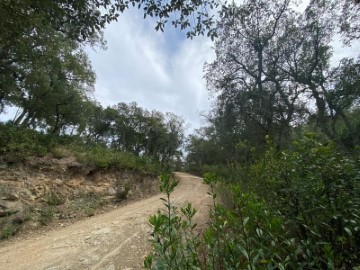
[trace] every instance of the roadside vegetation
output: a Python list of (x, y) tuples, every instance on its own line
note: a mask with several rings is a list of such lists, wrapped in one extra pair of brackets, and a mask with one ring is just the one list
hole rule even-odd
[[(359, 38), (358, 18), (351, 12), (359, 9), (359, 5), (347, 0), (353, 10), (343, 7), (334, 1), (311, 1), (303, 13), (296, 11), (290, 1), (245, 1), (240, 4), (233, 3), (221, 10), (216, 30), (219, 36), (215, 43), (216, 60), (205, 65), (205, 76), (210, 93), (216, 96), (215, 104), (207, 116), (208, 124), (188, 137), (186, 164), (188, 171), (204, 176), (214, 202), (209, 209), (211, 215), (208, 228), (200, 234), (192, 220), (196, 210), (189, 205), (179, 209), (171, 200), (171, 193), (177, 182), (164, 175), (161, 180), (161, 189), (164, 193), (164, 208), (155, 215), (150, 217), (149, 222), (154, 231), (153, 250), (143, 263), (147, 269), (360, 269), (360, 167), (359, 136), (360, 66), (358, 53), (348, 58), (334, 60), (332, 42), (341, 34), (345, 45)], [(344, 24), (352, 13), (354, 21)]]

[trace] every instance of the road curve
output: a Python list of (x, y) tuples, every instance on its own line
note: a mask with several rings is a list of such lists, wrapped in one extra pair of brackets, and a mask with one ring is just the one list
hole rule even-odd
[[(114, 210), (110, 212), (81, 221), (64, 228), (49, 232), (44, 235), (28, 238), (0, 248), (0, 270), (79, 270), (83, 269), (100, 270), (121, 270), (142, 269), (143, 259), (150, 251), (149, 238), (150, 228), (148, 224), (148, 217), (162, 207), (160, 199), (161, 194)], [(194, 218), (200, 225), (206, 221), (210, 199), (207, 193), (208, 187), (202, 183), (202, 179), (188, 174), (176, 173), (176, 176), (180, 181), (171, 198), (178, 206), (182, 206), (187, 202), (191, 202), (198, 211)]]

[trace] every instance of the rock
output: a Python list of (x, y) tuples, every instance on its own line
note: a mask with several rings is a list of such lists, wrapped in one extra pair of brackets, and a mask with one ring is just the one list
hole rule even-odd
[(58, 186), (61, 186), (63, 183), (64, 182), (60, 179), (58, 178), (56, 179), (52, 182)]
[(116, 190), (114, 188), (110, 187), (108, 190), (108, 195), (112, 196), (115, 195), (116, 195)]
[(10, 201), (0, 200), (0, 205), (1, 205), (0, 209), (1, 215), (0, 213), (0, 217), (8, 216), (17, 213), (23, 213), (24, 209), (23, 204), (18, 201)]
[(15, 201), (19, 199), (18, 195), (13, 193), (12, 194), (6, 195), (6, 196), (2, 198), (2, 200), (9, 201)]

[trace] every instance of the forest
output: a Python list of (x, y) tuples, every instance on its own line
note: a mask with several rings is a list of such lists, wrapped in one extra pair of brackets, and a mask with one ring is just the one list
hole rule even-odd
[[(86, 152), (86, 160), (102, 168), (126, 168), (158, 174), (182, 169), (203, 176), (210, 189), (209, 194), (213, 199), (208, 226), (200, 236), (192, 219), (196, 212), (191, 205), (178, 209), (171, 201), (171, 194), (177, 183), (167, 173), (160, 176), (160, 190), (166, 194), (164, 210), (150, 217), (149, 222), (154, 229), (153, 252), (143, 261), (147, 269), (360, 269), (360, 165), (359, 147), (360, 139), (360, 57), (358, 53), (346, 58), (336, 56), (334, 46), (341, 43), (344, 48), (359, 47), (360, 29), (360, 4), (354, 0), (311, 0), (303, 11), (298, 10), (294, 1), (252, 0), (226, 3), (210, 0), (198, 1), (100, 0), (58, 1), (6, 0), (0, 2), (0, 14), (3, 19), (0, 24), (0, 114), (6, 114), (7, 107), (15, 107), (18, 111), (14, 119), (0, 123), (0, 162), (10, 164), (22, 161), (32, 156), (59, 155), (59, 147), (68, 149), (76, 155)], [(184, 30), (189, 39), (203, 34), (214, 40), (215, 60), (204, 65), (204, 75), (208, 92), (213, 98), (213, 107), (205, 116), (207, 124), (186, 137), (184, 119), (170, 112), (149, 111), (134, 103), (125, 103), (104, 107), (92, 97), (96, 77), (83, 46), (104, 47), (102, 29), (132, 6), (144, 11), (144, 17), (156, 18), (155, 30), (165, 31), (168, 24)]]

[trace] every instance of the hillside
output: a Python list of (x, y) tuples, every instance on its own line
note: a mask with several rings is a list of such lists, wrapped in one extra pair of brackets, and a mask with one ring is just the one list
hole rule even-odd
[(25, 232), (50, 229), (56, 226), (65, 226), (72, 223), (76, 220), (81, 219), (116, 208), (119, 204), (144, 198), (156, 194), (158, 190), (157, 177), (153, 174), (126, 169), (106, 169), (93, 165), (79, 163), (74, 157), (70, 157), (57, 159), (49, 156), (43, 157), (32, 157), (21, 163), (10, 164), (6, 163), (1, 163), (0, 174), (0, 238), (6, 239), (18, 232)]

